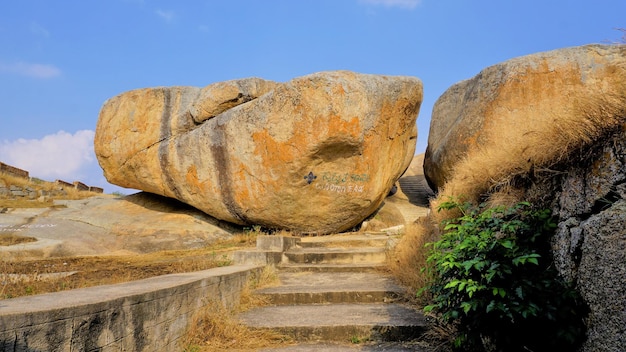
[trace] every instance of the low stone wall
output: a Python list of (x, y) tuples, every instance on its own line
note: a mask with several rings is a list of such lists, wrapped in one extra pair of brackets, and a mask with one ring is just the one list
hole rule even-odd
[(181, 340), (194, 312), (213, 301), (231, 307), (238, 303), (242, 289), (251, 275), (259, 273), (263, 267), (252, 265), (237, 265), (190, 273), (166, 275), (127, 283), (10, 299), (0, 301), (0, 351), (7, 351), (151, 351), (179, 351), (183, 348)]
[[(7, 186), (0, 183), (0, 196), (21, 197), (26, 197), (33, 199), (39, 196), (46, 195), (44, 194), (39, 194), (28, 187), (24, 188), (12, 185), (10, 189)], [(89, 186), (79, 181), (75, 181), (71, 183), (58, 179), (54, 182), (61, 187), (57, 190), (63, 192), (63, 187), (75, 188), (80, 191), (89, 191), (97, 193), (104, 193), (104, 189), (100, 187)], [(25, 170), (0, 162), (0, 173), (4, 173), (13, 176), (30, 179), (29, 172)], [(59, 194), (50, 194), (54, 196)]]
[(104, 189), (100, 187), (93, 186), (89, 186), (89, 189), (87, 189), (91, 192), (98, 193), (103, 193), (104, 191)]
[[(62, 187), (66, 185), (57, 181), (56, 182), (59, 187), (50, 191), (42, 190), (37, 190), (28, 186), (24, 187), (13, 185), (6, 186), (0, 183), (0, 197), (10, 198), (12, 199), (21, 198), (36, 199), (39, 197), (58, 197), (67, 196), (67, 191)], [(104, 192), (103, 188), (84, 185), (82, 182), (75, 181), (82, 186), (76, 186), (72, 184), (68, 184), (70, 188), (76, 188), (80, 191), (88, 191), (96, 193), (102, 193)]]
[(89, 186), (79, 181), (74, 181), (73, 184), (76, 189), (80, 191), (89, 191)]
[(58, 179), (56, 181), (55, 179), (55, 184), (56, 184), (62, 187), (67, 187), (72, 188), (75, 186), (72, 183)]
[(2, 172), (13, 175), (18, 177), (29, 178), (29, 172), (7, 164), (0, 162), (0, 172)]

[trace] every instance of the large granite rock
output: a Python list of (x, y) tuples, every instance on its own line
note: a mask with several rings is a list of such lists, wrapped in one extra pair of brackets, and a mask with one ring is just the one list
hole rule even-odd
[(251, 79), (217, 83), (204, 88), (182, 87), (139, 89), (124, 93), (105, 102), (100, 114), (95, 137), (95, 151), (107, 179), (111, 183), (178, 199), (220, 219), (238, 224), (254, 224), (309, 233), (327, 233), (350, 229), (376, 210), (399, 177), (409, 165), (414, 154), (417, 132), (415, 122), (422, 99), (422, 85), (419, 79), (411, 77), (369, 75), (340, 71), (313, 74), (282, 83)]
[[(449, 88), (437, 101), (433, 109), (424, 166), (426, 178), (433, 189), (439, 189), (455, 175), (466, 178), (467, 188), (474, 189), (474, 185), (490, 179), (499, 180), (512, 172), (528, 171), (532, 165), (538, 165), (565, 156), (575, 147), (595, 139), (607, 127), (615, 124), (615, 120), (602, 117), (613, 114), (612, 109), (620, 107), (611, 100), (613, 95), (625, 88), (626, 45), (588, 45), (579, 47), (567, 48), (520, 57), (486, 68), (473, 78), (458, 83)], [(481, 168), (477, 173), (467, 172), (479, 176), (478, 180), (454, 170)], [(491, 163), (474, 166), (473, 158), (490, 159)], [(454, 183), (461, 188), (458, 178)], [(590, 117), (589, 110), (594, 112)]]
[(575, 285), (589, 309), (587, 339), (580, 351), (622, 351), (626, 345), (626, 279), (626, 128), (626, 45), (589, 45), (563, 49), (521, 57), (487, 68), (474, 78), (454, 85), (438, 100), (433, 111), (429, 141), (424, 168), (429, 182), (439, 189), (439, 201), (447, 200), (447, 196), (462, 197), (475, 201), (500, 199), (510, 201), (528, 200), (542, 207), (552, 208), (559, 227), (552, 241), (554, 264), (563, 278)]
[[(586, 352), (605, 351), (622, 351), (626, 345), (626, 294), (626, 203), (626, 131), (626, 122), (621, 130), (600, 140), (590, 150), (586, 150), (586, 158), (564, 170), (558, 186), (549, 190), (557, 196), (553, 212), (559, 216), (559, 226), (552, 243), (554, 252), (555, 264), (562, 276), (570, 282), (575, 282), (580, 293), (590, 309), (587, 338), (582, 350)], [(626, 99), (624, 99), (624, 110), (626, 113)]]

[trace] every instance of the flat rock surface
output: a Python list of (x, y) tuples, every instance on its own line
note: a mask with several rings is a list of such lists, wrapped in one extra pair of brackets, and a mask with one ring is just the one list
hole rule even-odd
[(195, 209), (173, 200), (144, 193), (140, 193), (124, 197), (101, 196), (80, 200), (69, 200), (55, 201), (55, 208), (45, 208), (9, 209), (0, 215), (0, 234), (10, 234), (36, 238), (38, 241), (8, 246), (0, 246), (0, 253), (4, 258), (37, 259), (50, 257), (96, 255), (145, 253), (163, 250), (200, 248), (229, 235), (235, 230), (234, 226), (218, 221)]

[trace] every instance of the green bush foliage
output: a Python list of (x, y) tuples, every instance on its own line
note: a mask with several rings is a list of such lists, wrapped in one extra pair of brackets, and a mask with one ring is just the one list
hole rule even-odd
[(465, 351), (539, 351), (572, 350), (585, 338), (584, 319), (586, 312), (576, 291), (560, 279), (552, 265), (548, 240), (556, 227), (549, 210), (534, 210), (529, 203), (523, 202), (511, 207), (496, 207), (476, 206), (451, 200), (441, 204), (439, 209), (460, 211), (461, 216), (443, 223), (443, 234), (440, 240), (427, 245), (430, 249), (428, 261), (434, 281), (427, 288), (433, 296), (433, 303), (425, 307), (425, 311), (435, 313), (447, 323), (454, 323), (458, 332), (454, 344), (457, 349)]

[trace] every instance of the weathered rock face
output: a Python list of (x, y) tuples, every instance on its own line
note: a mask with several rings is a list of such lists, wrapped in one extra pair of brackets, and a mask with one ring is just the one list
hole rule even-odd
[[(438, 99), (433, 109), (424, 166), (426, 178), (433, 189), (441, 188), (451, 177), (464, 159), (479, 153), (481, 149), (502, 150), (503, 158), (517, 159), (511, 164), (528, 169), (532, 163), (537, 164), (560, 153), (565, 154), (576, 139), (591, 139), (604, 122), (600, 119), (594, 120), (581, 111), (594, 100), (600, 101), (609, 93), (624, 89), (624, 66), (626, 62), (626, 45), (589, 45), (580, 47), (567, 48), (520, 57), (486, 68), (473, 78), (453, 85)], [(501, 161), (495, 160), (496, 164), (489, 166), (494, 174), (487, 176), (497, 178), (508, 171)], [(545, 144), (551, 144), (554, 148), (546, 154)], [(598, 102), (598, 110), (602, 109), (602, 104)], [(581, 131), (590, 126), (590, 131)]]
[(522, 57), (488, 68), (472, 79), (454, 85), (437, 102), (433, 112), (425, 165), (425, 172), (431, 184), (440, 188), (440, 198), (451, 196), (459, 197), (474, 192), (470, 198), (475, 201), (504, 194), (552, 208), (558, 222), (558, 229), (552, 241), (555, 265), (562, 277), (575, 285), (590, 310), (587, 325), (587, 339), (581, 351), (620, 351), (626, 346), (626, 297), (623, 293), (626, 289), (626, 203), (626, 46), (589, 45), (581, 47), (564, 49)]
[[(562, 276), (572, 282), (576, 282), (581, 295), (590, 308), (588, 323), (587, 341), (581, 351), (620, 351), (626, 346), (626, 294), (626, 200), (626, 132), (626, 123), (621, 131), (601, 141), (580, 165), (573, 165), (566, 170), (558, 189), (554, 189), (558, 201), (554, 211), (560, 218), (558, 229), (553, 241), (555, 263)], [(626, 114), (626, 100), (623, 106)]]
[(204, 88), (182, 87), (144, 89), (127, 92), (107, 101), (101, 111), (95, 136), (95, 151), (107, 179), (111, 183), (178, 199), (220, 219), (239, 224), (253, 224), (305, 232), (328, 233), (352, 228), (378, 208), (394, 183), (408, 166), (414, 154), (417, 133), (415, 122), (422, 99), (422, 81), (411, 77), (367, 75), (341, 71), (312, 74), (282, 84), (258, 79), (250, 79), (218, 83)]

